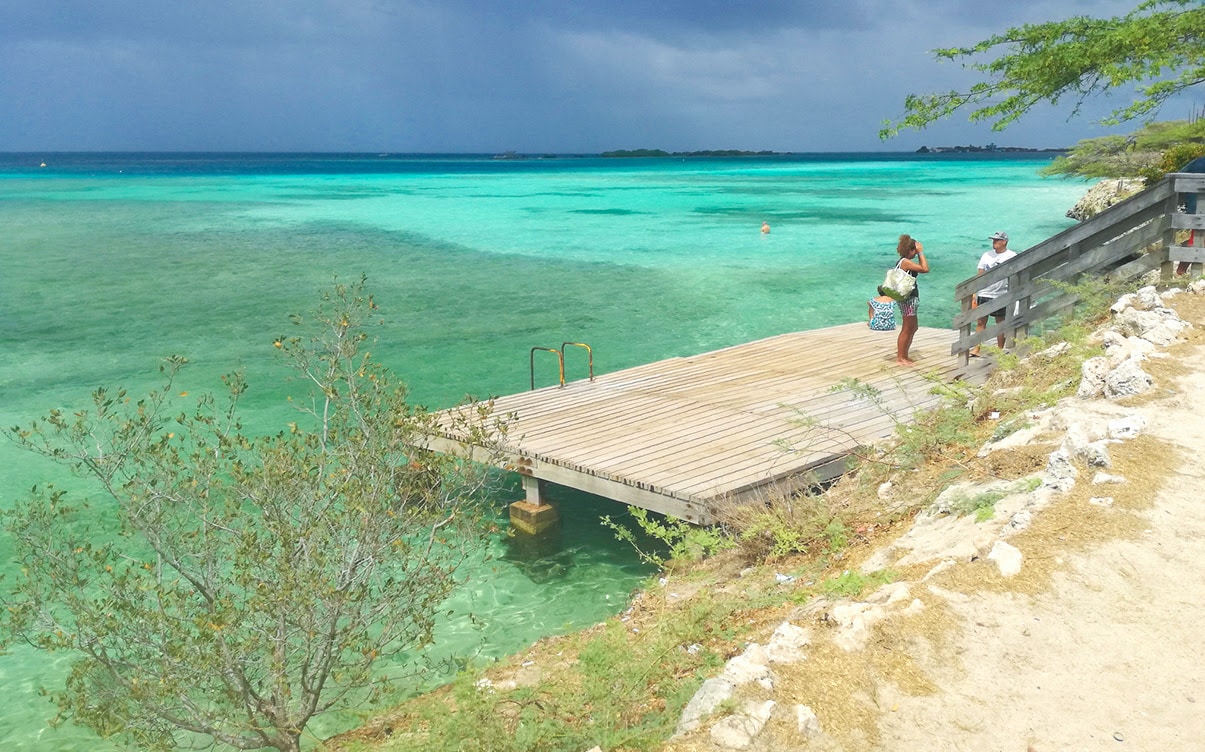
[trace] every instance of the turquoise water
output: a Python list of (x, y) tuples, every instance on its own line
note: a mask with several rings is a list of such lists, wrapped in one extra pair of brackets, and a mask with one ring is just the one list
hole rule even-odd
[[(272, 340), (287, 330), (287, 313), (306, 310), (335, 274), (347, 280), (365, 273), (387, 320), (375, 354), (409, 383), (415, 401), (438, 409), (462, 398), (523, 391), (529, 384), (529, 348), (579, 340), (593, 346), (596, 371), (606, 372), (671, 356), (697, 353), (783, 332), (864, 320), (867, 300), (895, 258), (895, 238), (905, 231), (924, 241), (933, 272), (922, 279), (921, 324), (947, 327), (957, 308), (951, 297), (955, 283), (971, 275), (992, 231), (1006, 230), (1019, 251), (1072, 224), (1063, 215), (1085, 187), (1035, 177), (1042, 158), (944, 159), (906, 155), (814, 155), (791, 158), (615, 160), (589, 158), (535, 160), (357, 155), (55, 155), (0, 155), (0, 427), (26, 423), (53, 407), (79, 405), (95, 386), (121, 384), (138, 393), (153, 386), (159, 358), (177, 352), (193, 361), (179, 387), (193, 391), (214, 390), (219, 374), (242, 365), (253, 388), (248, 400), (253, 427), (277, 431), (292, 415), (284, 403)], [(490, 656), (512, 651), (543, 635), (601, 620), (619, 609), (647, 571), (596, 522), (612, 503), (565, 491), (565, 551), (533, 572), (501, 557), (478, 563), (457, 603), (481, 617), (442, 625), (439, 650), (444, 654)], [(19, 649), (0, 658), (0, 679), (7, 691), (0, 741), (5, 750), (105, 750), (80, 729), (42, 730), (52, 711), (35, 689), (60, 678), (66, 661)], [(58, 471), (0, 441), (0, 504), (9, 505), (30, 486), (57, 477)], [(555, 367), (536, 373), (538, 385), (553, 383)], [(585, 365), (570, 359), (569, 378), (584, 377)], [(10, 559), (8, 542), (0, 539), (0, 573)], [(497, 506), (522, 495), (514, 482)]]

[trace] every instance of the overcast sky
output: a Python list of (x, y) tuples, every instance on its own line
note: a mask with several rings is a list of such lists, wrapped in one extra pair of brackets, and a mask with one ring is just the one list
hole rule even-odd
[[(911, 150), (921, 145), (968, 143), (1055, 147), (1110, 131), (1092, 123), (1118, 102), (1099, 102), (1070, 122), (1068, 108), (1041, 110), (1000, 134), (961, 117), (884, 143), (876, 135), (883, 120), (901, 114), (904, 95), (966, 86), (970, 75), (958, 65), (934, 61), (933, 48), (972, 43), (1011, 26), (1078, 15), (1115, 16), (1133, 8), (1137, 0), (640, 0), (4, 0), (0, 4), (0, 151), (99, 150), (368, 151), (577, 153), (639, 147), (685, 150), (720, 148), (789, 151)], [(1166, 118), (1187, 117), (1185, 112), (1164, 111)]]

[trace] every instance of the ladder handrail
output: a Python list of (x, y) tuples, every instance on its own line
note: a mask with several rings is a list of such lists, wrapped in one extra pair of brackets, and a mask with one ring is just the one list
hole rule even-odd
[(567, 341), (562, 343), (560, 350), (562, 360), (562, 364), (564, 361), (565, 347), (570, 345), (585, 348), (588, 354), (589, 381), (593, 381), (594, 377), (593, 368), (592, 348), (588, 344), (577, 342), (571, 342)]
[(544, 347), (532, 347), (529, 354), (531, 385), (531, 389), (535, 390), (534, 371), (534, 353), (538, 350), (551, 352), (558, 356), (559, 368), (559, 386), (564, 386), (565, 382), (564, 369), (564, 360), (563, 353), (557, 349)]

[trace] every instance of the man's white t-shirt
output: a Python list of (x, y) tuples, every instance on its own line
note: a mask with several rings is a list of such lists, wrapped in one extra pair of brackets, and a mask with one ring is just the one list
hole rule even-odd
[[(985, 272), (1016, 256), (1015, 252), (1006, 248), (1003, 252), (997, 253), (994, 248), (984, 253), (978, 263), (978, 270)], [(977, 292), (978, 297), (987, 298), (995, 298), (1004, 295), (1008, 289), (1008, 279), (1002, 279)]]

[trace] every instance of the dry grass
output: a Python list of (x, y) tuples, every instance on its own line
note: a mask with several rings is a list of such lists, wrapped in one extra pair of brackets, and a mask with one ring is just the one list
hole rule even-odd
[[(1090, 482), (1095, 470), (1080, 466), (1078, 483), (1070, 492), (1056, 497), (1050, 505), (1034, 516), (1033, 524), (1026, 530), (1010, 538), (1008, 542), (1023, 552), (1025, 564), (1021, 572), (1010, 578), (1002, 577), (993, 561), (979, 560), (940, 573), (933, 581), (942, 587), (964, 593), (980, 591), (1009, 592), (1031, 595), (1048, 590), (1053, 573), (1064, 565), (1070, 555), (1111, 540), (1138, 536), (1146, 526), (1141, 513), (1150, 508), (1159, 488), (1180, 460), (1177, 448), (1154, 438), (1141, 436), (1110, 448), (1113, 466), (1108, 473), (1127, 478), (1127, 483), (1093, 486)], [(1088, 499), (1107, 496), (1113, 498), (1112, 506), (1093, 505)]]
[[(849, 654), (832, 642), (833, 628), (822, 619), (812, 618), (815, 640), (804, 662), (775, 669), (780, 678), (773, 695), (778, 702), (810, 706), (822, 720), (824, 731), (842, 749), (872, 749), (878, 741), (878, 716), (891, 711), (880, 699), (885, 684), (906, 695), (933, 694), (938, 688), (933, 678), (919, 665), (940, 665), (957, 669), (958, 657), (950, 646), (961, 622), (942, 600), (925, 589), (912, 589), (925, 606), (918, 613), (888, 618), (876, 627), (874, 639), (860, 652)], [(1029, 529), (1009, 539), (1025, 554), (1025, 567), (1013, 578), (1003, 578), (994, 563), (984, 560), (965, 563), (935, 575), (930, 582), (941, 588), (968, 594), (979, 592), (1008, 592), (1028, 596), (1048, 590), (1053, 574), (1066, 563), (1070, 555), (1114, 539), (1139, 535), (1145, 527), (1141, 513), (1150, 508), (1157, 488), (1179, 461), (1175, 449), (1153, 438), (1143, 437), (1112, 447), (1113, 466), (1109, 472), (1127, 477), (1125, 484), (1092, 487), (1088, 468), (1080, 468), (1081, 483), (1040, 512)], [(796, 749), (799, 735), (783, 721), (768, 726), (763, 736), (768, 749)], [(1020, 452), (1013, 468), (1023, 476), (1033, 468), (1027, 452)], [(918, 565), (901, 574), (907, 581), (918, 581), (932, 565)], [(1087, 499), (1106, 492), (1115, 499), (1111, 508), (1090, 504)], [(670, 745), (669, 750), (684, 752), (695, 747)], [(812, 608), (812, 614), (822, 614), (825, 610)]]
[[(1205, 295), (1199, 295), (1188, 293), (1182, 293), (1172, 297), (1168, 301), (1182, 319), (1191, 323), (1198, 327), (1205, 325)], [(1205, 333), (1198, 331), (1196, 343), (1200, 342)], [(1189, 339), (1189, 343), (1193, 343), (1193, 339)]]

